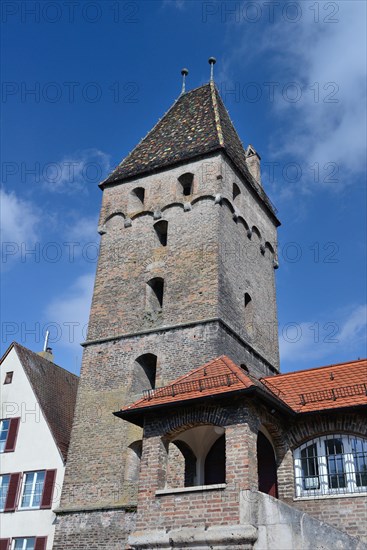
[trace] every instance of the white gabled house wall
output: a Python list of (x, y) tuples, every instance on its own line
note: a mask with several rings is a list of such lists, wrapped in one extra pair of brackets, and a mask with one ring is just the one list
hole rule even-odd
[[(12, 348), (1, 365), (1, 419), (19, 417), (20, 419), (14, 452), (4, 452), (0, 454), (0, 473), (3, 474), (42, 470), (56, 470), (55, 485), (50, 509), (43, 509), (23, 510), (19, 509), (20, 498), (15, 512), (0, 512), (0, 525), (1, 539), (18, 537), (47, 536), (47, 550), (51, 550), (53, 544), (55, 515), (53, 509), (58, 507), (64, 475), (64, 461), (60, 452), (25, 371), (15, 349)], [(4, 384), (6, 372), (13, 372), (12, 383)]]

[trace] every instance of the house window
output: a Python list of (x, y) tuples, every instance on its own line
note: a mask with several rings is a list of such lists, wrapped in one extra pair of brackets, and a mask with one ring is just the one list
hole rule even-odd
[(367, 440), (349, 435), (328, 435), (308, 442), (295, 450), (294, 455), (296, 493), (297, 497), (357, 493), (367, 491)]
[(12, 418), (10, 419), (4, 419), (0, 421), (0, 453), (11, 452), (15, 450), (15, 445), (19, 426), (20, 418)]
[(35, 537), (28, 537), (26, 538), (19, 538), (13, 539), (12, 548), (12, 550), (35, 550), (35, 544), (36, 540)]
[(44, 471), (37, 471), (33, 472), (27, 472), (24, 477), (23, 487), (20, 508), (40, 508), (46, 472)]
[(178, 178), (178, 180), (180, 185), (181, 191), (184, 196), (188, 196), (192, 194), (193, 181), (194, 175), (191, 173), (186, 173), (182, 175)]
[(12, 383), (13, 375), (13, 371), (9, 371), (11, 372), (6, 372), (5, 381), (4, 379), (4, 384), (8, 384)]
[(162, 220), (154, 224), (154, 228), (160, 243), (163, 246), (167, 246), (167, 242), (168, 222), (164, 220)]
[(6, 474), (8, 475), (1, 475), (0, 478), (0, 512), (4, 511), (9, 488), (10, 478), (10, 474)]

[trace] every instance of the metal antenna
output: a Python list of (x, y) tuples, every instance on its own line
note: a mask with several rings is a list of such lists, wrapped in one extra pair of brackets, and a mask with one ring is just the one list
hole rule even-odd
[(49, 335), (49, 331), (47, 330), (45, 335), (45, 339), (44, 344), (43, 351), (46, 352), (48, 345)]
[(210, 57), (208, 61), (211, 67), (210, 70), (210, 81), (213, 82), (214, 80), (214, 65), (216, 62), (216, 58), (212, 57)]
[(184, 68), (181, 70), (182, 80), (182, 89), (181, 94), (185, 93), (185, 85), (186, 77), (189, 73), (188, 69)]

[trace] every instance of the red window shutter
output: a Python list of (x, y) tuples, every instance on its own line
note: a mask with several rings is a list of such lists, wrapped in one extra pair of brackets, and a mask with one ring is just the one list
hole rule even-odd
[(0, 550), (8, 550), (10, 547), (10, 539), (0, 539)]
[(35, 544), (35, 550), (46, 550), (46, 547), (47, 537), (36, 537)]
[(51, 508), (52, 500), (53, 493), (54, 489), (56, 473), (56, 470), (47, 470), (46, 472), (43, 491), (42, 497), (41, 504), (40, 508), (42, 509)]
[(11, 452), (15, 450), (15, 447), (18, 431), (20, 420), (20, 418), (13, 418), (11, 419), (10, 420), (10, 424), (4, 452)]
[(14, 473), (10, 474), (10, 478), (8, 491), (4, 509), (4, 512), (10, 512), (15, 511), (17, 504), (19, 493), (21, 477), (21, 473)]

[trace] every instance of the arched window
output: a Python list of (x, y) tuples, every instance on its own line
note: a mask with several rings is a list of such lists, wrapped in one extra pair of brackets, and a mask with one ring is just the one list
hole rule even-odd
[(236, 198), (240, 196), (240, 190), (237, 184), (235, 183), (233, 183), (233, 187), (232, 192), (233, 201), (236, 201)]
[(178, 178), (182, 193), (184, 196), (188, 196), (192, 194), (193, 181), (194, 175), (191, 173), (186, 173), (182, 175)]
[(220, 437), (214, 442), (207, 455), (205, 461), (205, 476), (204, 481), (205, 485), (219, 484), (225, 483), (225, 438), (224, 434)]
[(182, 433), (169, 443), (167, 473), (167, 484), (173, 487), (195, 486), (219, 484), (225, 483), (225, 439), (224, 428), (212, 425), (204, 425), (191, 428)]
[(139, 476), (140, 464), (142, 452), (142, 440), (137, 440), (128, 446), (127, 450), (126, 461), (125, 465), (124, 478), (126, 482), (135, 484), (138, 482)]
[(350, 435), (333, 434), (319, 437), (307, 442), (294, 451), (294, 457), (296, 496), (300, 497), (322, 495), (358, 493), (367, 491), (367, 439), (365, 439)]
[(129, 211), (133, 211), (140, 210), (144, 204), (145, 194), (145, 189), (141, 187), (139, 187), (132, 190), (129, 196), (128, 209)]
[(150, 353), (146, 353), (137, 358), (136, 361), (135, 375), (136, 385), (140, 387), (138, 389), (136, 386), (135, 390), (140, 391), (147, 389), (154, 389), (155, 387), (156, 374), (157, 360), (157, 356)]
[(183, 441), (178, 440), (170, 442), (169, 446), (168, 453), (167, 478), (166, 481), (168, 486), (177, 488), (180, 487), (190, 487), (195, 485), (196, 471), (196, 464), (197, 460), (195, 455), (188, 444)]
[(163, 307), (164, 285), (164, 278), (156, 277), (147, 282), (146, 303), (147, 311), (154, 313), (161, 312)]
[(167, 245), (167, 242), (168, 222), (164, 220), (160, 220), (154, 224), (154, 228), (160, 243), (163, 247)]
[(257, 454), (258, 476), (258, 483), (259, 491), (270, 495), (276, 498), (278, 497), (276, 461), (272, 445), (266, 436), (259, 430), (257, 441)]
[(245, 324), (245, 328), (248, 333), (251, 334), (253, 333), (253, 302), (251, 297), (249, 293), (245, 293), (244, 298), (244, 306)]

